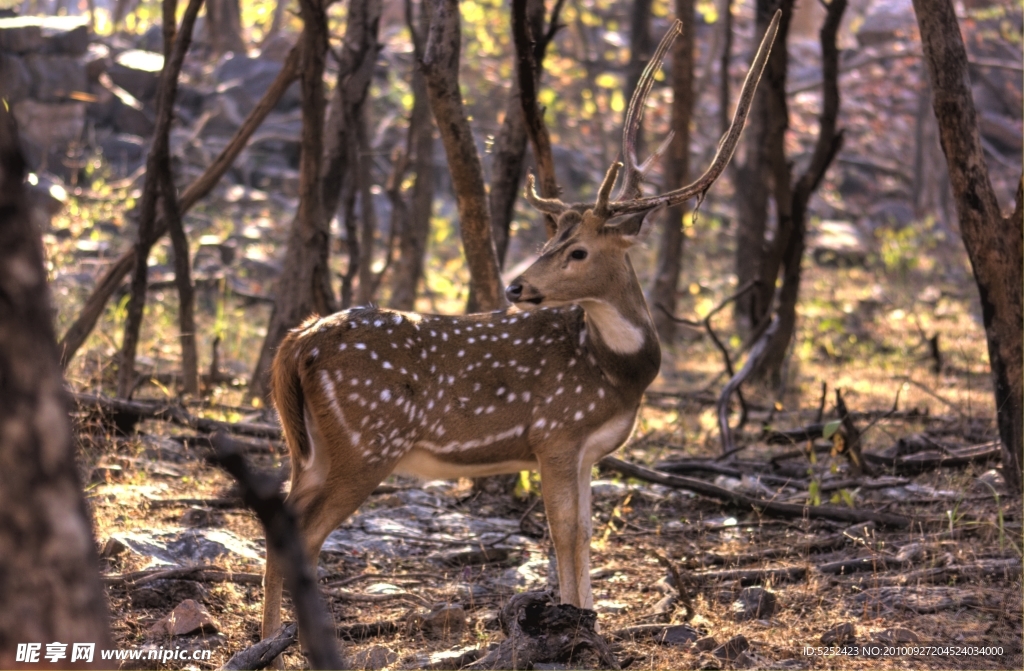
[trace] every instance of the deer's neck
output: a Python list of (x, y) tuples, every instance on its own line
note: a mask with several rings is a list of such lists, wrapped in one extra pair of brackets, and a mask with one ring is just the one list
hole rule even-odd
[(656, 376), (660, 367), (661, 353), (656, 330), (638, 281), (630, 265), (628, 282), (624, 282), (622, 291), (605, 299), (590, 299), (579, 302), (585, 313), (583, 340), (606, 375), (625, 393), (639, 397)]

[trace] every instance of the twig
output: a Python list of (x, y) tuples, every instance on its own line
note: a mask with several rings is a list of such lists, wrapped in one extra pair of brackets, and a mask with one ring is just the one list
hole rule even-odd
[(774, 336), (781, 322), (777, 316), (772, 318), (771, 322), (761, 335), (752, 345), (746, 361), (742, 369), (730, 379), (721, 392), (717, 406), (723, 454), (720, 458), (726, 458), (739, 451), (735, 446), (732, 435), (732, 431), (728, 423), (728, 405), (729, 399), (734, 392), (738, 393), (741, 385), (760, 365), (761, 360), (768, 351), (768, 345)]
[(213, 437), (214, 451), (209, 460), (234, 476), (241, 486), (245, 502), (259, 517), (266, 531), (268, 553), (274, 552), (280, 557), (285, 584), (291, 594), (302, 635), (302, 641), (308, 653), (311, 668), (338, 669), (344, 668), (333, 630), (333, 624), (317, 591), (317, 584), (304, 552), (293, 515), (272, 482), (253, 473), (242, 456), (232, 451), (230, 442), (225, 434), (219, 433)]
[(222, 671), (239, 671), (258, 670), (266, 667), (297, 640), (297, 625), (293, 623), (283, 627), (273, 636), (236, 653), (221, 667)]
[(881, 525), (897, 528), (907, 528), (911, 522), (909, 518), (899, 515), (827, 505), (815, 506), (783, 503), (761, 499), (723, 488), (697, 479), (671, 475), (624, 461), (614, 457), (605, 457), (599, 463), (603, 466), (628, 476), (676, 488), (684, 489), (725, 502), (740, 506), (753, 508), (768, 514), (786, 517), (830, 519), (847, 522), (862, 522), (873, 521)]
[(200, 582), (232, 582), (242, 584), (261, 584), (262, 576), (258, 574), (227, 571), (213, 566), (202, 565), (182, 568), (142, 571), (120, 575), (103, 576), (103, 582), (107, 584), (123, 584), (130, 587), (136, 587), (159, 580), (184, 579)]
[(676, 564), (655, 550), (654, 555), (659, 562), (668, 569), (672, 577), (675, 582), (680, 601), (685, 609), (684, 621), (688, 622), (693, 619), (695, 612), (690, 597), (686, 590), (680, 573)]

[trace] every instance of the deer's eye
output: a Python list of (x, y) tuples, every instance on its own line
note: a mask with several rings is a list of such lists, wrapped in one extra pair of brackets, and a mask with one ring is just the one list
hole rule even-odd
[(574, 250), (570, 253), (570, 258), (574, 260), (582, 260), (587, 258), (588, 252), (584, 249), (579, 248)]

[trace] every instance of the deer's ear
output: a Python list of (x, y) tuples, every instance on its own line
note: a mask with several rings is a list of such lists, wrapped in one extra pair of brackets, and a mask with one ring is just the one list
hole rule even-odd
[(619, 236), (631, 244), (636, 242), (641, 236), (645, 236), (652, 226), (644, 224), (647, 220), (652, 221), (656, 218), (653, 213), (659, 212), (664, 208), (657, 208), (657, 209), (625, 216), (609, 222), (605, 228), (606, 232)]

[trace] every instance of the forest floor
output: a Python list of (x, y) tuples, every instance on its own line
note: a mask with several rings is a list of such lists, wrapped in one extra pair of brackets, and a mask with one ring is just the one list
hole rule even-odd
[[(686, 328), (647, 398), (636, 434), (617, 456), (636, 463), (663, 467), (766, 499), (799, 504), (819, 503), (906, 516), (909, 529), (827, 519), (783, 518), (595, 468), (592, 576), (600, 629), (610, 640), (619, 665), (633, 669), (735, 668), (1022, 668), (1021, 501), (1007, 496), (991, 449), (957, 452), (996, 440), (983, 331), (969, 269), (956, 240), (924, 250), (921, 237), (882, 235), (864, 264), (821, 266), (807, 261), (798, 335), (780, 390), (746, 388), (751, 415), (735, 439), (745, 449), (727, 462), (714, 462), (721, 451), (714, 403), (725, 381), (720, 354), (700, 332)], [(124, 436), (82, 403), (78, 414), (81, 467), (96, 527), (116, 643), (120, 648), (212, 649), (209, 662), (165, 662), (160, 668), (214, 668), (259, 639), (263, 530), (242, 503), (231, 477), (206, 462), (196, 429), (151, 418)], [(495, 613), (516, 592), (549, 587), (550, 541), (535, 476), (521, 479), (514, 495), (475, 492), (470, 481), (428, 483), (392, 478), (344, 525), (320, 557), (320, 585), (343, 639), (345, 656), (368, 668), (456, 668), (502, 637)], [(269, 308), (251, 297), (266, 291), (255, 271), (199, 284), (198, 317), (202, 353), (220, 336), (220, 372), (244, 380), (255, 360)], [(120, 238), (118, 226), (100, 226), (86, 204), (55, 221), (47, 240), (61, 332), (74, 316), (90, 281), (105, 262), (92, 259)], [(177, 403), (176, 297), (166, 285), (154, 286), (138, 360), (151, 381), (139, 387), (134, 399)], [(701, 240), (688, 241), (685, 267), (689, 297), (681, 316), (703, 316), (729, 292), (730, 232), (712, 215), (702, 215)], [(769, 433), (837, 419), (833, 391), (840, 388), (862, 434), (862, 450), (885, 461), (872, 476), (859, 475), (835, 448), (837, 437), (770, 445)], [(67, 373), (75, 392), (111, 394), (123, 303), (113, 305)], [(190, 414), (228, 422), (274, 422), (264, 408), (245, 404), (241, 383), (223, 383), (184, 404)], [(153, 627), (187, 598), (202, 604), (215, 622), (208, 632), (171, 638)], [(272, 438), (246, 438), (250, 463), (283, 479), (288, 461), (282, 441)], [(459, 302), (445, 296), (443, 254), (434, 254), (422, 308), (457, 312)], [(275, 227), (257, 220), (241, 252), (248, 260), (273, 259)], [(230, 225), (201, 211), (191, 217), (197, 233), (223, 240)], [(451, 605), (446, 626), (425, 625), (423, 616), (437, 604)], [(626, 628), (642, 624), (675, 625), (665, 641)], [(693, 612), (689, 620), (665, 564), (677, 568)], [(749, 608), (750, 585), (767, 588), (774, 607)], [(307, 663), (294, 645), (283, 656), (288, 668)], [(202, 278), (205, 255), (219, 248), (203, 241), (195, 263)], [(642, 274), (652, 250), (640, 250), (636, 263)], [(126, 662), (123, 668), (156, 668), (154, 661)], [(168, 258), (165, 246), (156, 252), (158, 274)], [(941, 360), (932, 356), (928, 340), (937, 335)], [(157, 575), (160, 571), (191, 567), (204, 571)], [(716, 329), (730, 334), (727, 309)], [(286, 599), (285, 622), (295, 617)]]

